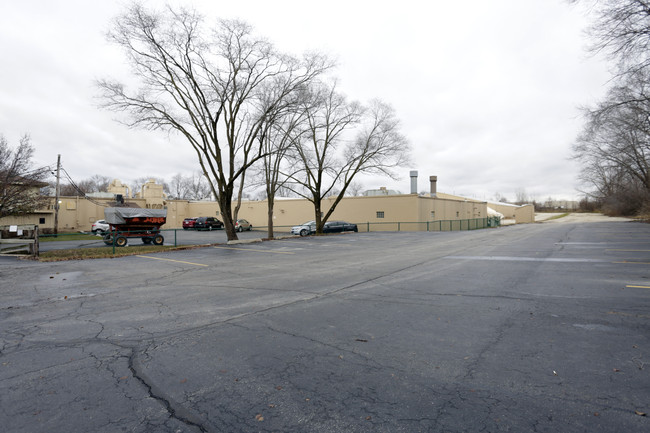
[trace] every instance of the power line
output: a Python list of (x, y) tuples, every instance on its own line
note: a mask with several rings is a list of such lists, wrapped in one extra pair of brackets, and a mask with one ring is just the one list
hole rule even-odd
[(102, 203), (95, 200), (87, 196), (85, 192), (77, 185), (69, 174), (65, 169), (65, 168), (61, 166), (61, 169), (68, 180), (74, 189), (79, 193), (81, 197), (99, 206), (106, 207), (110, 207), (108, 204)]

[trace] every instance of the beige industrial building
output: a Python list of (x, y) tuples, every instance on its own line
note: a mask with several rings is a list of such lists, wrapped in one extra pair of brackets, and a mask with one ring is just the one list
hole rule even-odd
[[(343, 220), (356, 223), (361, 231), (392, 231), (457, 230), (463, 227), (463, 222), (485, 219), (493, 213), (493, 209), (518, 223), (534, 222), (533, 206), (503, 206), (437, 192), (437, 176), (430, 176), (430, 193), (417, 194), (417, 172), (411, 172), (411, 194), (401, 194), (383, 189), (358, 197), (346, 197), (339, 203), (329, 220)], [(106, 193), (88, 197), (61, 197), (58, 218), (58, 228), (59, 232), (72, 231), (88, 231), (94, 221), (104, 218), (104, 208), (114, 205), (117, 196), (128, 197), (128, 188), (118, 180), (113, 180)], [(165, 198), (162, 186), (148, 180), (136, 197), (125, 199), (132, 205), (143, 208), (167, 209), (167, 221), (163, 229), (181, 228), (183, 219), (190, 217), (207, 216), (220, 217), (219, 204), (213, 201), (170, 200)], [(313, 205), (305, 199), (276, 199), (274, 213), (274, 226), (278, 232), (287, 231), (289, 227), (314, 219)], [(0, 225), (21, 224), (37, 224), (42, 229), (52, 229), (54, 225), (54, 199), (49, 208), (32, 214), (0, 219)], [(238, 217), (247, 219), (256, 228), (267, 227), (267, 200), (257, 201), (242, 201)], [(322, 211), (327, 212), (335, 198), (323, 200)]]

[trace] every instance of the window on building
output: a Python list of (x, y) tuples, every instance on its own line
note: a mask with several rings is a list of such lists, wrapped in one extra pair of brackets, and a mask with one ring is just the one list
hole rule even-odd
[(377, 211), (376, 213), (376, 217), (378, 218), (382, 218), (386, 217), (384, 215), (384, 211)]
[(436, 219), (435, 218), (435, 211), (431, 211), (430, 214), (431, 221), (432, 220)]
[(45, 224), (45, 219), (44, 217), (40, 217), (39, 220), (39, 224)]
[(459, 211), (456, 212), (456, 217), (459, 217)]

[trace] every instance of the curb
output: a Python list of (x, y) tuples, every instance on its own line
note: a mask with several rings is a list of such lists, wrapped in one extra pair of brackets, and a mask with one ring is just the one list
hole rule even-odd
[(232, 240), (227, 242), (227, 245), (246, 244), (251, 243), (255, 243), (262, 242), (262, 239), (260, 238), (254, 238), (256, 239), (237, 240)]

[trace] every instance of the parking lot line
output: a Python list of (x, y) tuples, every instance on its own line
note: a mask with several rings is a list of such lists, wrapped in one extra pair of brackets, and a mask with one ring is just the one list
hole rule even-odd
[(224, 247), (216, 246), (213, 248), (220, 249), (238, 250), (254, 252), (271, 253), (284, 254), (288, 254), (292, 255), (296, 253), (294, 252), (281, 251), (267, 250), (262, 250), (245, 248), (229, 247)]
[(626, 285), (626, 288), (639, 288), (650, 289), (650, 286), (631, 285)]
[(187, 264), (197, 266), (202, 266), (206, 267), (209, 265), (183, 261), (182, 261), (170, 259), (155, 257), (140, 255), (136, 255), (137, 257), (150, 259), (157, 260), (174, 262), (179, 263)]

